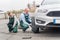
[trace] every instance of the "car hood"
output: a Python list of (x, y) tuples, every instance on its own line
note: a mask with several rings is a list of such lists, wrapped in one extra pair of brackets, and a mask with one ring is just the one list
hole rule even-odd
[(60, 9), (60, 4), (53, 4), (51, 5), (42, 5), (41, 4), (40, 9), (49, 9), (47, 10), (52, 9)]

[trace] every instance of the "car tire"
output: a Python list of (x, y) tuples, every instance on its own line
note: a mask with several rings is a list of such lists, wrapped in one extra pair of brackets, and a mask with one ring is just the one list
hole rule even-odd
[(39, 28), (36, 24), (35, 26), (35, 19), (36, 18), (32, 17), (32, 31), (35, 33), (39, 33)]

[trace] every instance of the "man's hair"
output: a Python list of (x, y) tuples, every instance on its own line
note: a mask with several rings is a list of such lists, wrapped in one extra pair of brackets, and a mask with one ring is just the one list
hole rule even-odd
[(28, 13), (29, 9), (27, 8), (25, 8), (24, 11), (26, 12), (27, 11)]

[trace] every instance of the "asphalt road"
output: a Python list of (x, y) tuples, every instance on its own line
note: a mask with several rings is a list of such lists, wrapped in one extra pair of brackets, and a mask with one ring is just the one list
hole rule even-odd
[[(22, 29), (18, 29), (18, 33), (9, 33), (8, 30), (7, 25), (6, 25), (8, 21), (9, 20), (0, 20), (0, 40), (60, 40), (60, 30), (56, 30), (55, 28), (55, 30), (51, 29), (49, 29), (41, 33), (38, 33), (36, 34), (31, 31), (31, 27), (24, 33), (23, 34)], [(59, 27), (59, 29), (60, 29), (60, 28)]]

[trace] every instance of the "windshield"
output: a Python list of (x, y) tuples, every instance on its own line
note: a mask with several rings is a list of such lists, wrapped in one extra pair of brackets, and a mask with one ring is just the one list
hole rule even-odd
[(44, 0), (43, 4), (41, 5), (45, 5), (54, 4), (60, 4), (60, 0)]

